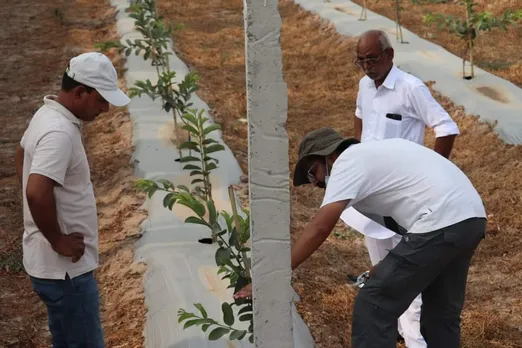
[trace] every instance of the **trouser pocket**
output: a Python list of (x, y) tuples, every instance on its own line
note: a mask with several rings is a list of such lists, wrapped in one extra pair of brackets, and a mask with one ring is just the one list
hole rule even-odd
[(55, 306), (60, 303), (64, 296), (63, 280), (44, 279), (30, 277), (32, 284), (33, 289), (36, 293), (46, 305)]
[(486, 223), (486, 219), (478, 218), (471, 218), (473, 219), (468, 219), (444, 229), (444, 241), (458, 247), (469, 249), (473, 249), (476, 248), (485, 235)]

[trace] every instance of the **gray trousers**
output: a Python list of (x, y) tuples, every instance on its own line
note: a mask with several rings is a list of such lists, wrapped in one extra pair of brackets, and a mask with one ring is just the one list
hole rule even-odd
[(480, 218), (472, 218), (433, 232), (420, 234), (406, 234), (398, 245), (375, 267), (373, 275), (359, 291), (354, 305), (352, 325), (352, 348), (396, 348), (397, 321), (418, 294), (422, 292), (421, 332), (429, 348), (460, 348), (460, 317), (464, 301), (468, 270), (474, 251), (485, 235), (486, 219)]

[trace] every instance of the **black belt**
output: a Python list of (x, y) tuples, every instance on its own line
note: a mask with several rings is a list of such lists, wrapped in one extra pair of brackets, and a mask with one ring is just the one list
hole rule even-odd
[(384, 221), (385, 227), (391, 230), (396, 233), (401, 235), (405, 235), (407, 232), (404, 228), (397, 223), (393, 218), (389, 217), (384, 217)]

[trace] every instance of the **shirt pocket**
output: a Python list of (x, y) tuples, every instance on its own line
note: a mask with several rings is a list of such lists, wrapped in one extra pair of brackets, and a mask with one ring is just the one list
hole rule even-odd
[[(402, 124), (403, 126), (402, 116), (402, 114), (400, 118), (402, 119), (396, 119), (385, 116), (389, 113), (385, 113), (382, 116), (384, 120), (381, 124), (383, 124), (383, 139), (397, 138), (401, 138), (402, 134)], [(397, 113), (393, 115), (401, 115)]]

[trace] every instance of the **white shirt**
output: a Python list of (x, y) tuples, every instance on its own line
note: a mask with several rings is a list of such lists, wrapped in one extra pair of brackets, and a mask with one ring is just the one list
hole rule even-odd
[(437, 230), (474, 217), (485, 218), (486, 214), (481, 198), (466, 175), (454, 164), (434, 151), (423, 146), (403, 139), (387, 139), (380, 141), (376, 141), (352, 145), (341, 154), (333, 165), (322, 205), (344, 200), (350, 200), (347, 208), (351, 206), (362, 212), (373, 213), (383, 216), (390, 216), (394, 219), (410, 233), (425, 233)]
[[(63, 106), (54, 100), (55, 96), (46, 96), (42, 107), (35, 113), (21, 141), (21, 145), (24, 149), (23, 180), (24, 227), (23, 244), (23, 253), (24, 267), (30, 276), (47, 279), (65, 279), (66, 273), (72, 278), (95, 269), (98, 264), (98, 236), (96, 203), (90, 177), (90, 171), (82, 141), (81, 121)], [(71, 258), (57, 254), (35, 224), (28, 206), (26, 196), (27, 181), (30, 174), (39, 174), (53, 179), (57, 184), (54, 189), (58, 222), (63, 234), (78, 232), (84, 234), (85, 253), (77, 263), (72, 263)]]
[[(434, 129), (437, 138), (460, 133), (457, 125), (448, 114), (433, 97), (425, 84), (416, 77), (393, 66), (384, 82), (379, 88), (375, 88), (375, 82), (365, 75), (360, 81), (355, 116), (362, 119), (362, 129), (361, 142), (391, 138), (403, 138), (420, 144), (424, 144), (425, 125)], [(386, 118), (386, 113), (394, 113), (402, 115), (402, 121), (397, 121)]]

